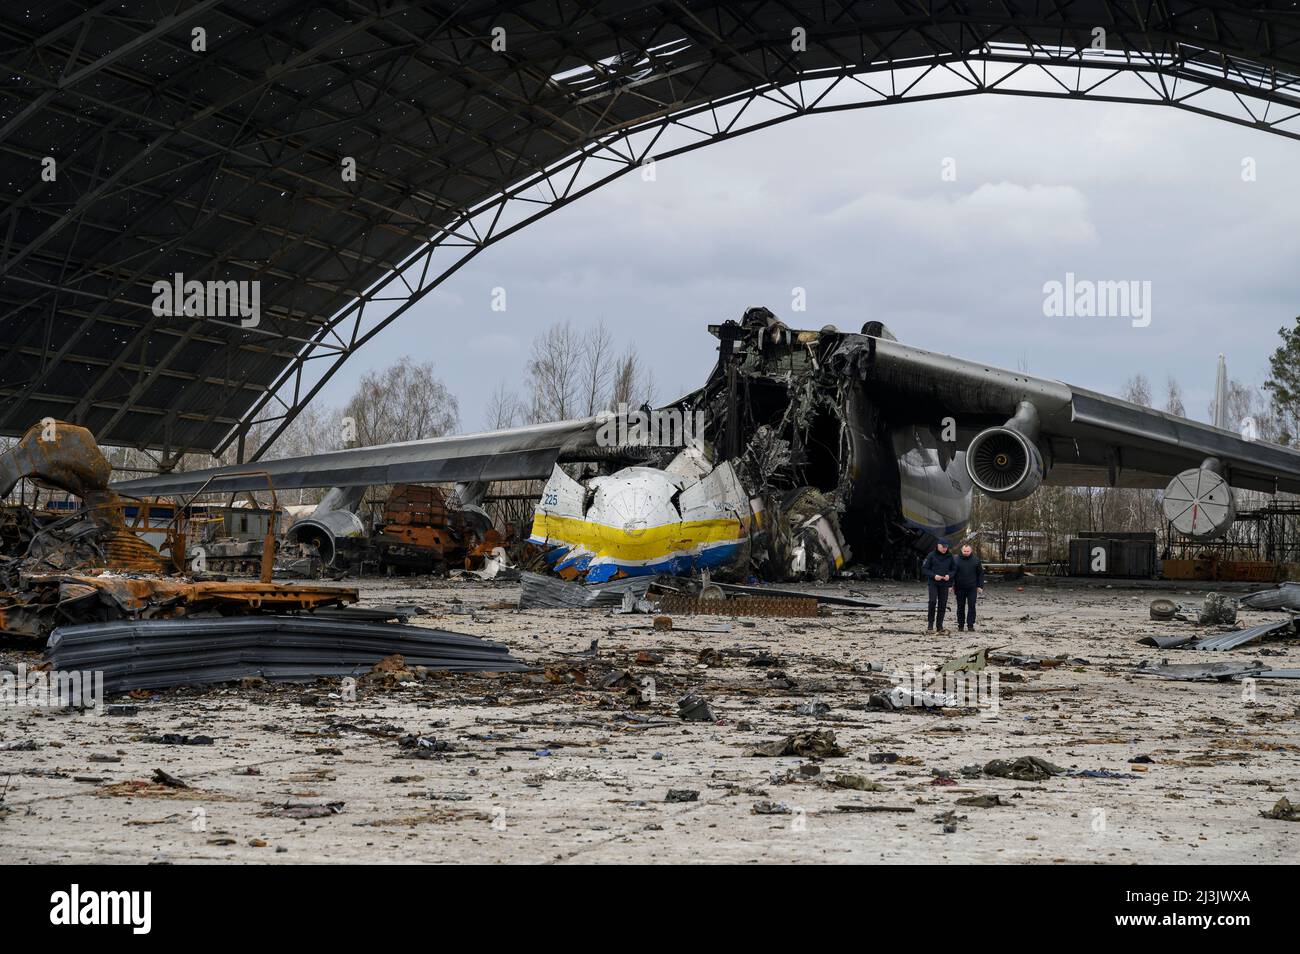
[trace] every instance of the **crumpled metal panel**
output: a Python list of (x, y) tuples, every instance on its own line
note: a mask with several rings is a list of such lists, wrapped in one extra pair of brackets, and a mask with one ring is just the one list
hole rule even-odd
[(617, 607), (623, 605), (623, 593), (631, 593), (637, 599), (644, 598), (654, 578), (649, 576), (630, 577), (598, 584), (579, 584), (540, 574), (523, 571), (521, 578), (522, 588), (519, 606), (523, 609), (540, 608), (572, 608)]
[(1239, 606), (1259, 610), (1268, 610), (1283, 609), (1300, 610), (1300, 582), (1287, 581), (1280, 584), (1274, 589), (1253, 593), (1239, 599)]
[(1256, 677), (1269, 668), (1258, 662), (1213, 663), (1203, 664), (1178, 664), (1162, 663), (1158, 664), (1148, 661), (1135, 669), (1136, 674), (1157, 676), (1161, 678), (1179, 681), (1225, 681), (1238, 679), (1247, 676)]

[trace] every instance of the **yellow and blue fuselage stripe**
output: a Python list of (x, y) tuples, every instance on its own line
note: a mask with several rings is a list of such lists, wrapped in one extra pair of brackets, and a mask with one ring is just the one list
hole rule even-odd
[(627, 575), (676, 574), (695, 569), (722, 565), (734, 559), (749, 531), (741, 521), (730, 518), (679, 522), (632, 530), (571, 517), (536, 513), (529, 541), (552, 548), (546, 557), (555, 570), (574, 568), (592, 582), (603, 582), (622, 572)]

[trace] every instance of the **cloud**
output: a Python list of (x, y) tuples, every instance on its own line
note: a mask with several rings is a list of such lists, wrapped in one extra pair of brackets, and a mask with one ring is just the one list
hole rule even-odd
[(825, 217), (825, 225), (839, 233), (868, 228), (905, 236), (910, 240), (944, 246), (964, 246), (974, 242), (1008, 248), (1038, 248), (1096, 242), (1097, 230), (1089, 218), (1087, 199), (1075, 186), (1027, 185), (1004, 182), (981, 184), (971, 191), (952, 195), (932, 194), (920, 197), (874, 192), (864, 195)]
[(465, 345), (467, 350), (478, 353), (497, 354), (522, 351), (524, 346), (517, 336), (501, 332), (494, 332), (470, 338)]
[[(633, 342), (653, 368), (663, 395), (698, 387), (716, 360), (716, 344), (705, 328), (763, 303), (794, 324), (855, 330), (867, 319), (884, 319), (904, 341), (1008, 367), (1025, 361), (1034, 373), (1114, 394), (1138, 371), (1161, 383), (1172, 372), (1191, 396), (1212, 382), (1215, 354), (1227, 351), (1231, 375), (1259, 384), (1279, 328), (1300, 312), (1299, 186), (1293, 176), (1297, 143), (1167, 108), (974, 96), (802, 119), (658, 163), (654, 183), (632, 173), (487, 250), (353, 357), (331, 383), (323, 399), (341, 404), (365, 369), (385, 366), (405, 354), (434, 361), (463, 408), (484, 407), (499, 379), (518, 381), (529, 342), (549, 323), (568, 319), (581, 329), (603, 319), (621, 346)], [(1096, 280), (1150, 280), (1153, 288), (1153, 324), (1138, 330), (1121, 321), (1055, 321), (1042, 316), (1043, 283), (1068, 273)], [(491, 312), (491, 288), (507, 288), (509, 311)], [(1242, 156), (1257, 160), (1258, 181), (1242, 182)], [(793, 288), (806, 290), (808, 311), (791, 313)], [(942, 180), (945, 158), (956, 159), (957, 181)], [(1205, 402), (1188, 400), (1193, 415)]]

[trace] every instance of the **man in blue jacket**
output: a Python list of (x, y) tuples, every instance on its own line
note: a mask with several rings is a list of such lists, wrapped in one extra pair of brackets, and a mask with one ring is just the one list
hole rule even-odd
[(977, 596), (982, 595), (985, 578), (985, 572), (979, 556), (974, 553), (971, 544), (964, 543), (954, 561), (953, 586), (956, 598), (958, 626), (959, 632), (964, 629), (975, 630), (976, 608)]
[(922, 576), (927, 580), (929, 597), (928, 608), (928, 631), (944, 632), (944, 619), (946, 613), (949, 589), (952, 585), (952, 578), (955, 571), (955, 560), (949, 549), (948, 540), (940, 538), (936, 543), (936, 549), (925, 558), (921, 568)]

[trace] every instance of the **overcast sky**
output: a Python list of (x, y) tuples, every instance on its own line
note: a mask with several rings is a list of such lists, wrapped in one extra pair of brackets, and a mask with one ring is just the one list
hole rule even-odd
[[(868, 319), (884, 320), (900, 340), (1117, 395), (1132, 375), (1144, 372), (1160, 399), (1168, 373), (1183, 386), (1189, 417), (1206, 419), (1218, 351), (1226, 352), (1230, 376), (1254, 385), (1262, 384), (1279, 329), (1300, 312), (1300, 143), (1169, 108), (983, 96), (802, 118), (659, 163), (652, 183), (634, 172), (492, 246), (359, 352), (322, 393), (325, 404), (343, 404), (361, 374), (407, 356), (430, 361), (460, 402), (462, 430), (481, 429), (488, 397), (500, 380), (521, 385), (530, 341), (546, 325), (566, 318), (581, 328), (603, 319), (621, 344), (634, 342), (655, 373), (659, 399), (670, 399), (701, 384), (716, 356), (706, 325), (739, 316), (749, 305), (765, 305), (795, 327), (857, 329)], [(1081, 279), (1151, 281), (1151, 325), (1136, 329), (1127, 318), (1045, 318), (1043, 285), (1071, 272)], [(497, 285), (507, 289), (507, 311), (491, 311), (491, 292)], [(807, 311), (791, 312), (791, 289), (807, 289)], [(1256, 181), (1242, 181), (1244, 157), (1255, 160)], [(956, 181), (942, 179), (945, 157), (955, 160)]]

